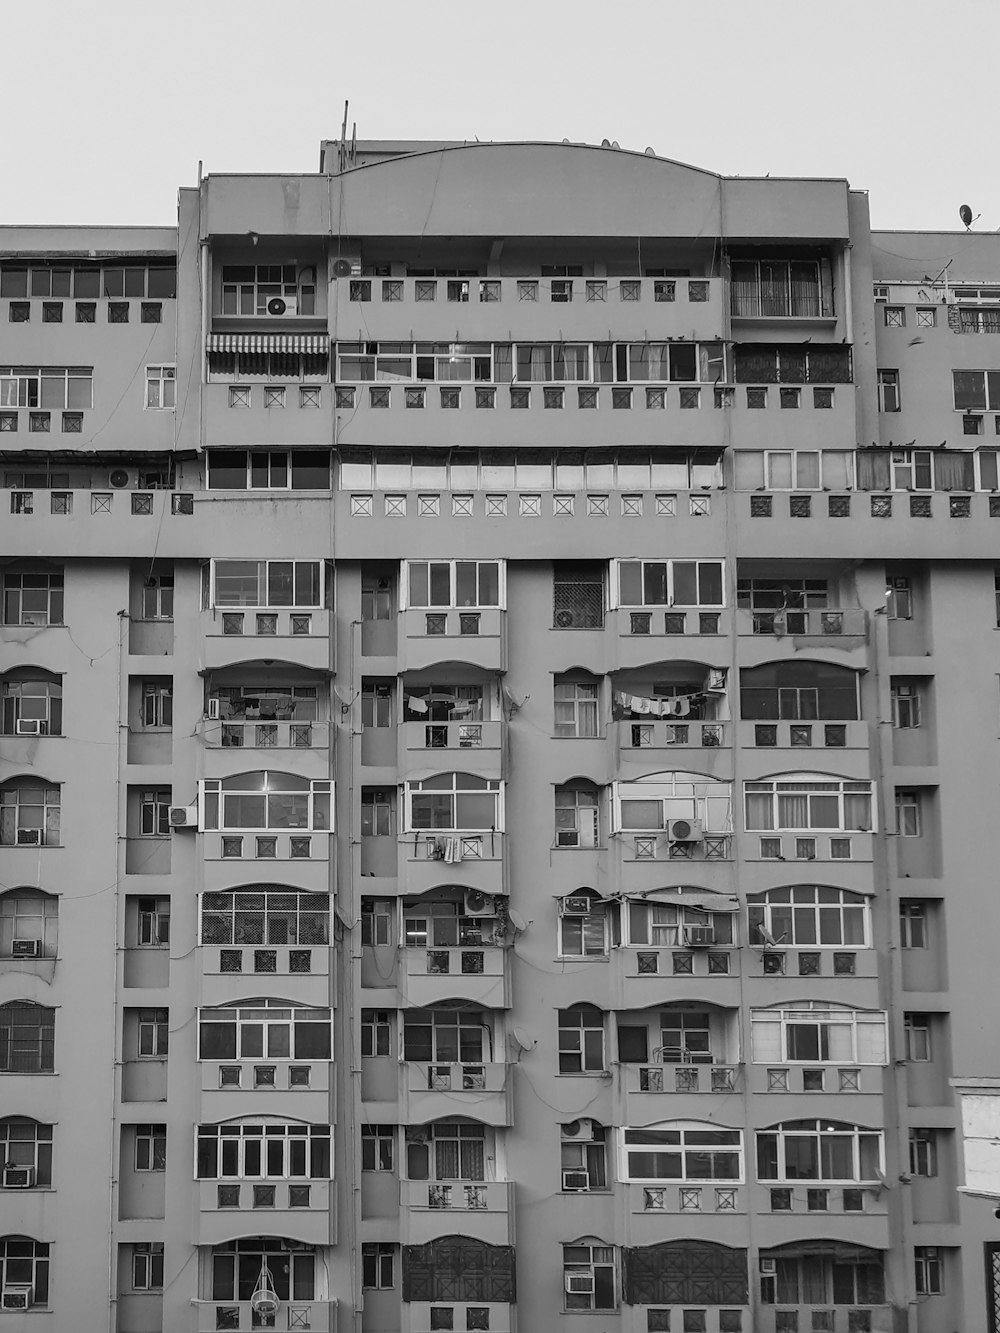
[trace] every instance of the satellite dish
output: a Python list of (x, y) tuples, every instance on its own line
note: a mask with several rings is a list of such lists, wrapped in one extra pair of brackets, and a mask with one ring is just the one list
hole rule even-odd
[(651, 156), (655, 156), (655, 150), (651, 146), (647, 146), (644, 150), (644, 155)]
[(612, 147), (610, 139), (604, 138), (601, 143), (601, 148), (608, 148)]
[(527, 923), (520, 913), (513, 909), (508, 912), (510, 922), (516, 932), (524, 932), (527, 928)]
[(611, 145), (612, 149), (616, 149), (616, 150), (620, 149), (620, 143), (617, 141), (612, 141)]
[(959, 209), (959, 215), (962, 222), (968, 230), (970, 228), (973, 220), (973, 215), (971, 207), (966, 204), (962, 204)]
[(336, 277), (340, 278), (349, 276), (351, 272), (351, 264), (349, 260), (342, 258), (337, 258), (333, 264), (333, 272)]
[(533, 1038), (527, 1033), (523, 1027), (515, 1026), (513, 1029), (512, 1035), (515, 1042), (521, 1050), (526, 1051), (533, 1050), (537, 1043), (537, 1040)]

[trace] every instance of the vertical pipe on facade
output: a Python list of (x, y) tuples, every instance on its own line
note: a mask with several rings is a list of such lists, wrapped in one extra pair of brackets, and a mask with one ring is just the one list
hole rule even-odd
[(117, 1326), (117, 1286), (114, 1243), (115, 1197), (118, 1178), (114, 1168), (118, 1118), (119, 1061), (118, 1056), (118, 989), (123, 979), (120, 975), (121, 943), (119, 927), (120, 893), (119, 857), (122, 850), (121, 817), (121, 773), (126, 756), (122, 752), (123, 727), (122, 722), (122, 677), (125, 670), (125, 634), (128, 623), (128, 608), (118, 614), (119, 650), (116, 687), (116, 735), (117, 753), (115, 788), (115, 815), (116, 827), (115, 850), (115, 897), (113, 949), (114, 959), (112, 989), (112, 1063), (110, 1085), (111, 1096), (109, 1169), (108, 1240), (108, 1286), (109, 1304), (108, 1323), (109, 1333), (115, 1333)]
[(844, 247), (844, 288), (845, 292), (844, 305), (845, 336), (853, 343), (853, 303), (852, 280), (852, 268), (851, 255), (852, 245), (849, 240)]

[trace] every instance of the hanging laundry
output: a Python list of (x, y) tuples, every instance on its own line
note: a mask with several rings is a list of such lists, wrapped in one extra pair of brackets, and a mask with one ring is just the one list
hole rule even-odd
[(406, 707), (412, 712), (423, 715), (428, 713), (428, 705), (425, 699), (414, 696), (408, 696), (406, 699)]
[(462, 840), (458, 837), (453, 836), (443, 840), (446, 844), (445, 849), (444, 859), (447, 864), (456, 864), (462, 862)]

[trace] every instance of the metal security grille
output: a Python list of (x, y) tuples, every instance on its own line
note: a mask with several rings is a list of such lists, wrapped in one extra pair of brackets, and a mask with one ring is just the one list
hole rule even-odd
[(706, 1242), (678, 1241), (644, 1247), (627, 1248), (623, 1251), (624, 1267), (624, 1301), (633, 1304), (654, 1304), (747, 1305), (749, 1297), (747, 1251)]
[(584, 566), (568, 567), (556, 567), (553, 585), (553, 623), (556, 628), (602, 628), (604, 620), (604, 596), (602, 571), (596, 566)]
[(423, 1246), (403, 1246), (403, 1301), (426, 1301), (512, 1303), (515, 1299), (515, 1264), (513, 1247), (493, 1245), (461, 1236), (443, 1236)]
[(1000, 1333), (1000, 1243), (989, 1242), (984, 1245), (987, 1286), (988, 1324), (988, 1333)]

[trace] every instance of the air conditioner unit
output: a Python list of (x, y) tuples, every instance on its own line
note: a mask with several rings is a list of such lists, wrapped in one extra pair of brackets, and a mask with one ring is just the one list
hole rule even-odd
[(715, 943), (714, 928), (707, 926), (687, 927), (683, 933), (684, 943), (690, 947), (712, 947)]
[(568, 1192), (578, 1192), (588, 1190), (590, 1186), (589, 1173), (583, 1170), (563, 1170), (562, 1175), (562, 1190)]
[(475, 889), (467, 889), (464, 895), (464, 911), (466, 916), (495, 916), (494, 896)]
[(274, 318), (280, 317), (295, 316), (297, 312), (297, 300), (295, 296), (274, 296), (267, 301), (266, 310), (267, 315)]
[(33, 1296), (33, 1290), (31, 1286), (26, 1284), (14, 1284), (4, 1286), (0, 1292), (0, 1308), (7, 1310), (26, 1310), (30, 1307)]
[(344, 278), (349, 277), (352, 273), (352, 265), (350, 260), (342, 257), (335, 260), (332, 267), (334, 276), (338, 278)]
[(31, 1166), (20, 1166), (8, 1164), (4, 1166), (2, 1181), (4, 1189), (17, 1189), (30, 1188), (35, 1182), (35, 1168)]
[(589, 915), (592, 909), (591, 899), (588, 895), (582, 894), (580, 895), (568, 895), (562, 899), (562, 914), (569, 916)]
[(17, 735), (36, 736), (46, 734), (47, 730), (47, 723), (41, 720), (29, 719), (18, 719), (15, 725), (15, 731)]
[(590, 1273), (571, 1273), (566, 1273), (565, 1282), (566, 1292), (572, 1294), (592, 1294), (594, 1290), (594, 1276)]
[(673, 842), (693, 843), (703, 841), (704, 833), (701, 822), (691, 819), (675, 819), (667, 822), (666, 834), (668, 841)]
[(221, 700), (218, 698), (210, 698), (208, 701), (208, 718), (214, 720), (220, 719), (221, 714)]
[(198, 806), (196, 804), (186, 807), (170, 807), (169, 814), (169, 823), (172, 828), (196, 828), (198, 823)]
[(42, 941), (38, 939), (13, 939), (11, 943), (11, 957), (32, 958), (41, 956), (42, 950)]
[(706, 693), (719, 693), (724, 694), (726, 691), (727, 673), (725, 668), (717, 669), (711, 668), (708, 672), (704, 687)]
[(109, 473), (108, 485), (114, 489), (121, 489), (129, 486), (132, 480), (130, 472), (124, 468), (116, 468)]
[(563, 1125), (561, 1135), (563, 1140), (593, 1140), (593, 1119), (586, 1117), (581, 1117)]
[(557, 627), (562, 628), (581, 627), (581, 618), (577, 612), (566, 607), (555, 612), (554, 620)]
[(40, 846), (42, 843), (42, 831), (39, 829), (18, 829), (16, 836), (16, 845), (29, 846)]

